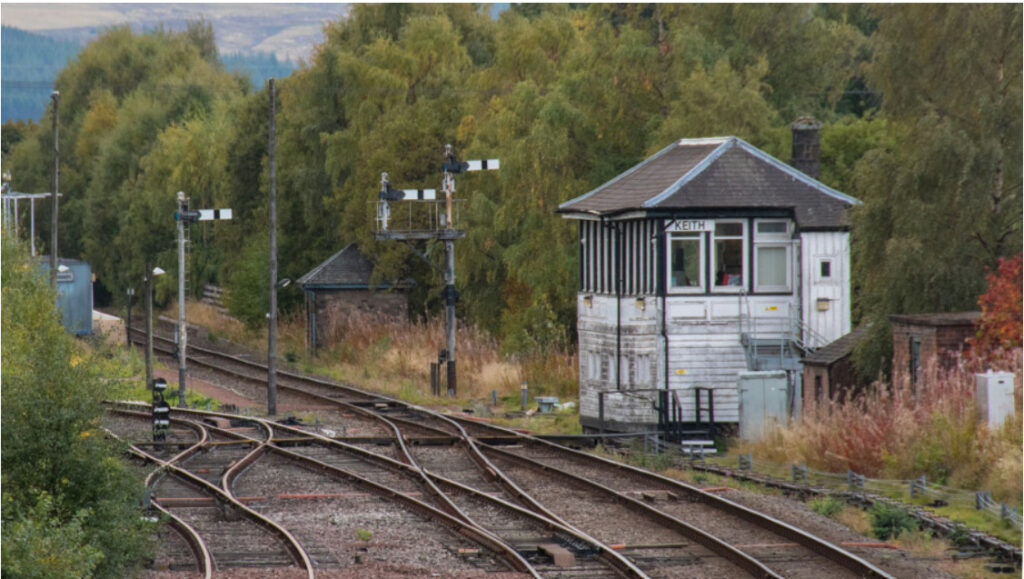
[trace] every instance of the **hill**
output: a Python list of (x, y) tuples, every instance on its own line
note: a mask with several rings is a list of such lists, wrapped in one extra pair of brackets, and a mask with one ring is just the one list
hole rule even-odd
[[(39, 120), (47, 107), (57, 74), (72, 60), (76, 58), (82, 47), (76, 42), (58, 40), (4, 25), (2, 31), (2, 104), (0, 108), (0, 122)], [(254, 87), (258, 89), (264, 86), (269, 77), (281, 78), (286, 77), (296, 68), (291, 61), (277, 58), (274, 54), (260, 53), (236, 53), (221, 56), (220, 60), (228, 71), (238, 71), (248, 75)]]
[(2, 121), (39, 119), (48, 103), (56, 75), (82, 48), (77, 43), (57, 40), (4, 25), (0, 34), (0, 68), (2, 72), (2, 89), (0, 93)]

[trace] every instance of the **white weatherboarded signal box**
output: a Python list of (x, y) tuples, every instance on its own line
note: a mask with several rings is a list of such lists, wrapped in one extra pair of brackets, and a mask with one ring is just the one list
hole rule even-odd
[(989, 372), (982, 374), (976, 374), (976, 403), (982, 419), (992, 428), (999, 428), (1007, 418), (1013, 415), (1015, 409), (1014, 392), (1014, 374), (1005, 372)]

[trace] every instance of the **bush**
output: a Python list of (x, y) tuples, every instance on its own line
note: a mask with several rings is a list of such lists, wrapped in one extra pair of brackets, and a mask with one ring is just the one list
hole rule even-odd
[(3, 576), (58, 577), (85, 575), (92, 577), (121, 577), (137, 566), (148, 547), (149, 530), (138, 507), (143, 490), (124, 464), (116, 459), (118, 451), (99, 431), (100, 401), (106, 392), (100, 362), (64, 331), (54, 306), (55, 297), (22, 246), (4, 237), (2, 257), (2, 367), (0, 431), (3, 471)]
[(917, 530), (917, 524), (915, 520), (907, 510), (901, 507), (882, 502), (878, 502), (868, 510), (872, 532), (876, 538), (881, 540), (896, 539), (905, 531), (912, 531)]
[(843, 500), (830, 495), (822, 497), (818, 497), (808, 503), (808, 507), (814, 512), (827, 517), (833, 517), (840, 513), (845, 508), (846, 504)]

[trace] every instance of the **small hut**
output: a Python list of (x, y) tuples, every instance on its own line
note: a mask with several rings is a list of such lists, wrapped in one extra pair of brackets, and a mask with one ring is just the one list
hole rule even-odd
[(858, 375), (852, 361), (852, 355), (856, 346), (868, 337), (868, 326), (864, 325), (829, 344), (810, 353), (801, 360), (803, 367), (803, 395), (805, 407), (811, 400), (820, 404), (832, 399), (841, 402), (854, 399), (866, 384)]
[(327, 346), (341, 324), (345, 324), (356, 314), (376, 319), (405, 317), (407, 310), (407, 296), (405, 290), (411, 285), (407, 282), (383, 283), (372, 287), (370, 281), (375, 266), (359, 249), (356, 244), (350, 244), (317, 266), (297, 281), (305, 293), (306, 329), (306, 344), (315, 357), (321, 347)]
[(932, 313), (889, 316), (893, 329), (893, 347), (892, 372), (894, 377), (907, 373), (912, 383), (916, 383), (922, 363), (927, 360), (934, 360), (947, 369), (952, 363), (956, 355), (967, 349), (968, 339), (976, 334), (981, 317), (981, 312), (954, 312), (952, 313)]

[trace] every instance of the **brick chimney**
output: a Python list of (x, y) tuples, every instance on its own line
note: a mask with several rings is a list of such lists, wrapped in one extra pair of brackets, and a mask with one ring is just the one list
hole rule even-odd
[(807, 175), (815, 179), (819, 179), (820, 134), (821, 123), (812, 117), (800, 117), (790, 125), (792, 132), (792, 154), (791, 165)]

